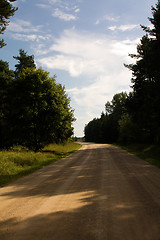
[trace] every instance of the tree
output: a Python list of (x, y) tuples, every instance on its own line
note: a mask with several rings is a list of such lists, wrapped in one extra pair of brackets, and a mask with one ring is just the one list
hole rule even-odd
[(121, 92), (123, 93), (118, 93), (114, 95), (112, 101), (110, 102), (108, 101), (105, 105), (105, 109), (107, 114), (113, 114), (117, 116), (118, 119), (120, 117), (125, 110), (125, 102), (127, 97), (127, 93), (125, 92)]
[(10, 93), (14, 79), (14, 72), (11, 70), (9, 70), (9, 66), (8, 63), (1, 60), (0, 61), (0, 148), (3, 148), (4, 146), (8, 146), (9, 143), (7, 139), (9, 139), (8, 134), (9, 136), (9, 131), (7, 119), (7, 115), (10, 110), (9, 108), (10, 104), (9, 105), (10, 97)]
[(74, 120), (73, 111), (69, 105), (70, 101), (65, 92), (65, 89), (59, 84), (55, 83), (55, 76), (51, 78), (49, 77), (49, 73), (41, 69), (30, 68), (26, 68), (19, 73), (18, 78), (14, 82), (13, 91), (14, 97), (11, 104), (11, 110), (8, 119), (10, 119), (10, 127), (12, 130), (12, 135), (14, 140), (14, 144), (20, 144), (25, 146), (36, 151), (40, 149), (45, 145), (49, 143), (58, 142), (63, 142), (67, 140), (73, 133), (72, 123)]
[(99, 138), (100, 130), (100, 119), (96, 118), (93, 119), (93, 120), (88, 123), (85, 127), (84, 131), (85, 135), (85, 140), (88, 142), (100, 142), (100, 136)]
[(112, 101), (105, 104), (106, 114), (108, 114), (108, 124), (107, 122), (108, 128), (108, 132), (110, 132), (110, 142), (115, 142), (118, 140), (119, 132), (119, 121), (122, 115), (125, 114), (126, 110), (126, 104), (127, 94), (126, 92), (122, 92), (114, 95)]
[(134, 123), (131, 117), (128, 113), (126, 113), (122, 115), (120, 120), (119, 121), (119, 139), (117, 139), (121, 142), (126, 144), (127, 143), (132, 143), (137, 142), (137, 140), (140, 136), (141, 131), (140, 130), (135, 122)]
[(160, 102), (160, 60), (159, 62), (160, 56), (160, 1), (157, 2), (156, 7), (152, 7), (152, 12), (153, 18), (149, 18), (150, 22), (152, 23), (153, 27), (152, 29), (148, 27), (142, 26), (143, 30), (147, 33), (142, 38), (140, 43), (137, 47), (137, 54), (135, 55), (130, 54), (131, 57), (137, 60), (135, 64), (126, 65), (132, 72), (132, 76), (133, 76), (131, 80), (133, 84), (132, 86), (133, 90), (133, 94), (129, 97), (128, 102), (128, 111), (132, 116), (133, 120), (137, 122), (143, 133), (142, 139), (145, 141), (153, 141), (160, 142), (160, 110), (159, 106)]
[(36, 68), (36, 66), (34, 62), (34, 56), (32, 55), (27, 55), (27, 52), (23, 51), (25, 50), (20, 49), (19, 52), (19, 56), (14, 56), (13, 58), (17, 60), (18, 60), (18, 64), (15, 65), (16, 69), (15, 72), (15, 76), (18, 77), (18, 75), (23, 69), (30, 68)]
[[(10, 1), (5, 0), (1, 0), (0, 3), (0, 34), (3, 34), (6, 28), (9, 23), (9, 18), (14, 15), (15, 12), (18, 8), (13, 7), (10, 2), (14, 2), (17, 0), (8, 0)], [(1, 39), (0, 42), (0, 48), (4, 47), (6, 44), (4, 43), (4, 39)]]
[(124, 113), (126, 112), (126, 108), (125, 106), (127, 97), (127, 93), (126, 92), (122, 92), (114, 95), (112, 100), (110, 103), (109, 101), (105, 104), (106, 114), (102, 113), (100, 118), (95, 118), (86, 125), (84, 130), (85, 134), (85, 140), (87, 141), (100, 142), (105, 142), (112, 143), (117, 141), (119, 137), (119, 121)]

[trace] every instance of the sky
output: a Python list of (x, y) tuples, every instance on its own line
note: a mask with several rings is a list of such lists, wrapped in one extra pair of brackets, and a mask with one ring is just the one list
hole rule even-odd
[(73, 125), (74, 129), (74, 136), (83, 137), (85, 125), (94, 118), (100, 117), (101, 113), (105, 111), (105, 103), (112, 100), (114, 95), (123, 91), (129, 92), (132, 91), (131, 86), (131, 80), (132, 74), (128, 69), (124, 67), (124, 63), (128, 64), (134, 61), (127, 55), (136, 53), (136, 47), (143, 35), (145, 34), (139, 25), (151, 26), (148, 17), (152, 17), (151, 6), (155, 6), (157, 0), (18, 0), (12, 5), (19, 7), (14, 16), (10, 18), (10, 23), (3, 36), (7, 46), (0, 50), (0, 59), (9, 62), (10, 69), (15, 69), (16, 60), (12, 57), (19, 55), (19, 49), (25, 50), (29, 56), (33, 54), (37, 68), (41, 67), (46, 71), (50, 72), (50, 76), (57, 75), (56, 81), (64, 86), (71, 101), (70, 105), (74, 110), (74, 114), (77, 120)]

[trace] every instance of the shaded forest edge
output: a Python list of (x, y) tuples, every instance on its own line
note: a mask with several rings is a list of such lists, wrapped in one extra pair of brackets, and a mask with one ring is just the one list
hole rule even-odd
[(64, 144), (51, 144), (47, 146), (44, 147), (41, 151), (37, 152), (32, 151), (28, 149), (25, 147), (20, 146), (16, 146), (7, 151), (6, 150), (0, 151), (0, 187), (1, 187), (5, 184), (10, 182), (20, 177), (31, 173), (36, 170), (41, 168), (54, 162), (65, 157), (81, 148), (81, 145), (77, 143), (72, 142)]
[(160, 147), (159, 145), (141, 144), (132, 144), (126, 145), (114, 144), (117, 146), (127, 151), (148, 162), (151, 164), (156, 166), (160, 168)]
[(105, 105), (105, 114), (103, 111), (100, 118), (95, 118), (86, 125), (84, 130), (85, 136), (85, 140), (90, 142), (109, 143), (117, 143), (122, 146), (125, 146), (139, 156), (152, 162), (160, 162), (160, 88), (160, 12), (160, 1), (158, 1), (155, 7), (152, 7), (152, 18), (148, 18), (153, 27), (141, 26), (145, 33), (145, 35), (141, 38), (140, 42), (137, 46), (137, 54), (130, 54), (128, 55), (136, 61), (133, 64), (125, 65), (132, 73), (131, 85), (132, 91), (129, 93), (123, 92), (115, 94), (110, 102), (108, 101)]

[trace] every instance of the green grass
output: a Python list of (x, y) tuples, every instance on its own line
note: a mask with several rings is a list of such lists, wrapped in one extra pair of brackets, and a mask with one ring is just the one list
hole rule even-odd
[(11, 150), (7, 151), (0, 151), (0, 186), (11, 181), (16, 179), (21, 176), (28, 174), (49, 164), (52, 163), (57, 160), (65, 157), (79, 149), (81, 146), (80, 144), (71, 142), (64, 145), (52, 144), (51, 144), (47, 146), (41, 151), (36, 153), (20, 146), (13, 147)]
[(142, 159), (143, 159), (150, 163), (159, 167), (160, 167), (160, 146), (158, 145), (141, 144), (132, 144), (128, 145), (118, 145), (129, 152), (134, 154)]

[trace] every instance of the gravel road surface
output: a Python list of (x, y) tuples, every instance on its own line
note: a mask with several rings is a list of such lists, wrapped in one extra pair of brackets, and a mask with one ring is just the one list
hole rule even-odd
[(37, 171), (30, 175), (23, 177), (0, 189), (0, 240), (102, 240), (160, 240), (160, 169), (114, 146), (102, 144), (83, 143), (82, 148), (68, 157)]

